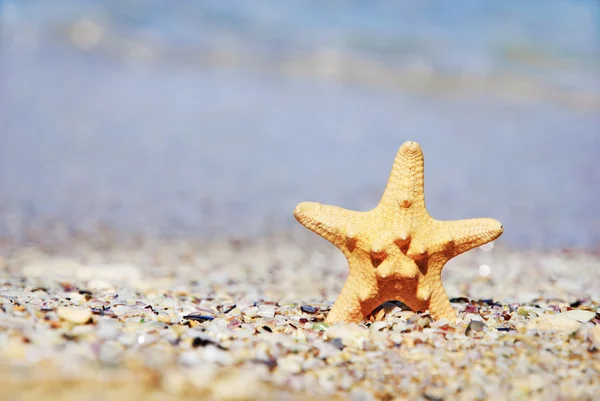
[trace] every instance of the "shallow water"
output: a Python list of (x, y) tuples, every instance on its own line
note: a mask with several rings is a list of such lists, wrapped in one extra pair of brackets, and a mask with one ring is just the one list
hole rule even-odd
[(15, 237), (27, 225), (53, 218), (81, 228), (100, 220), (126, 232), (196, 235), (232, 234), (247, 235), (295, 225), (291, 212), (298, 201), (313, 200), (356, 209), (373, 208), (382, 192), (397, 148), (407, 139), (419, 141), (425, 151), (427, 205), (434, 218), (447, 219), (487, 216), (502, 220), (506, 230), (500, 241), (513, 247), (596, 246), (600, 240), (598, 200), (600, 193), (600, 91), (597, 5), (593, 2), (546, 1), (542, 12), (538, 2), (494, 4), (473, 1), (448, 9), (439, 1), (420, 6), (382, 1), (369, 8), (356, 2), (294, 2), (287, 6), (271, 2), (192, 2), (185, 6), (165, 8), (162, 2), (124, 2), (106, 9), (100, 2), (55, 2), (51, 8), (38, 1), (3, 3), (0, 55), (0, 180), (1, 232)]

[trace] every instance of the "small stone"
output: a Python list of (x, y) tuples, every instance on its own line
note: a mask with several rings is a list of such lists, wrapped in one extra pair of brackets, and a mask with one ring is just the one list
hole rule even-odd
[(399, 321), (395, 322), (393, 327), (393, 331), (399, 332), (403, 332), (407, 330), (408, 330), (408, 323), (404, 321)]
[(440, 328), (448, 325), (449, 323), (450, 322), (446, 319), (444, 318), (440, 319), (440, 320), (432, 322), (430, 325), (431, 328)]
[(323, 322), (317, 322), (313, 324), (312, 329), (312, 330), (317, 331), (323, 331), (327, 330), (329, 326), (327, 323)]
[(398, 313), (397, 312), (397, 316), (406, 320), (408, 320), (409, 319), (415, 315), (415, 312), (411, 311), (403, 311)]
[(218, 348), (223, 349), (223, 347), (216, 343), (212, 340), (210, 338), (204, 337), (194, 337), (191, 342), (191, 346), (194, 348), (203, 347), (210, 345), (216, 346)]
[(259, 316), (265, 318), (273, 318), (275, 315), (275, 309), (272, 307), (259, 307), (257, 314)]
[(339, 338), (335, 338), (332, 340), (328, 342), (339, 350), (343, 350), (344, 349), (344, 345), (341, 339)]
[(385, 320), (386, 313), (385, 309), (381, 308), (374, 316), (374, 320), (377, 321), (382, 321), (384, 318)]
[(486, 326), (483, 322), (479, 321), (471, 321), (465, 331), (465, 335), (468, 336), (472, 336), (476, 333), (481, 332), (486, 328)]
[(326, 335), (328, 339), (340, 338), (344, 346), (353, 346), (361, 348), (365, 341), (368, 335), (368, 331), (363, 327), (356, 324), (351, 323), (349, 324), (344, 324), (331, 326), (327, 331)]
[(588, 322), (595, 317), (596, 313), (591, 311), (583, 310), (573, 310), (565, 312), (559, 314), (559, 316), (562, 316), (569, 319), (575, 320), (581, 323), (585, 323)]
[(236, 307), (232, 309), (227, 313), (230, 316), (236, 316), (241, 317), (242, 315), (242, 313), (240, 309)]
[(72, 292), (68, 294), (68, 297), (72, 303), (79, 305), (84, 302), (86, 301), (85, 297), (86, 296), (77, 292)]
[(574, 310), (556, 314), (545, 314), (529, 322), (527, 326), (528, 329), (536, 329), (546, 331), (546, 330), (551, 331), (553, 330), (567, 332), (575, 332), (581, 327), (582, 323), (588, 322), (595, 316), (594, 312), (582, 310)]
[(211, 321), (213, 321), (215, 318), (211, 316), (205, 315), (191, 314), (183, 317), (184, 319), (189, 320), (200, 322)]
[(319, 309), (309, 305), (302, 305), (301, 308), (302, 311), (306, 313), (313, 314), (318, 312), (319, 310)]
[(403, 335), (401, 333), (397, 332), (394, 332), (390, 334), (389, 339), (390, 340), (392, 344), (398, 345), (402, 343), (403, 339)]
[(380, 331), (388, 327), (388, 323), (385, 321), (377, 321), (373, 323), (372, 323), (370, 327), (370, 331), (371, 333), (375, 333)]
[(319, 351), (318, 356), (320, 358), (325, 359), (338, 354), (344, 347), (340, 339), (336, 339), (326, 342), (321, 340), (317, 341), (313, 344), (315, 348)]
[(124, 305), (117, 305), (111, 308), (115, 315), (119, 317), (124, 318), (135, 316), (139, 314), (141, 312), (136, 308), (132, 308), (128, 306)]
[(157, 316), (156, 317), (158, 322), (169, 324), (171, 323), (171, 319), (169, 315), (163, 312), (159, 312)]
[(57, 316), (62, 319), (69, 322), (76, 324), (84, 324), (88, 322), (91, 318), (92, 314), (91, 310), (82, 308), (66, 307), (59, 307), (57, 310)]
[(258, 308), (253, 306), (242, 310), (242, 313), (246, 316), (252, 318), (257, 316)]

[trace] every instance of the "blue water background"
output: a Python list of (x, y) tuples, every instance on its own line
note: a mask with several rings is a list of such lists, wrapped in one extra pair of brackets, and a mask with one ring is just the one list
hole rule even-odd
[(406, 139), (420, 142), (425, 152), (426, 198), (429, 211), (435, 218), (452, 219), (484, 216), (498, 218), (506, 226), (501, 242), (512, 247), (596, 247), (600, 241), (600, 3), (593, 1), (356, 1), (76, 1), (4, 1), (0, 6), (0, 235), (22, 237), (35, 225), (55, 230), (56, 224), (91, 230), (101, 223), (126, 233), (140, 232), (155, 235), (254, 235), (295, 225), (291, 212), (298, 201), (313, 200), (359, 210), (373, 208), (383, 190), (396, 150)]

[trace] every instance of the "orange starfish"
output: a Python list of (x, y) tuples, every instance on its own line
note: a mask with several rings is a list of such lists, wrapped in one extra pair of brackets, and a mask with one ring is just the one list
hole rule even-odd
[(353, 211), (314, 202), (302, 202), (294, 209), (294, 215), (301, 224), (331, 242), (343, 252), (349, 262), (349, 276), (325, 322), (359, 322), (384, 301), (399, 300), (415, 311), (429, 310), (434, 319), (445, 318), (454, 323), (456, 314), (442, 285), (441, 276), (442, 268), (448, 260), (471, 249), (494, 240), (502, 234), (503, 226), (498, 220), (486, 218), (452, 221), (439, 221), (432, 218), (426, 210), (424, 199), (424, 164), (422, 150), (418, 143), (409, 141), (403, 144), (398, 151), (383, 197), (374, 209), (364, 212)]

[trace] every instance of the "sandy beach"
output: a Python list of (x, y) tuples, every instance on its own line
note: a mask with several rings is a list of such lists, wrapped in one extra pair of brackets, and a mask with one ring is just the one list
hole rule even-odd
[(0, 382), (3, 398), (24, 400), (129, 399), (177, 400), (182, 399), (244, 400), (259, 399), (347, 399), (352, 400), (391, 399), (593, 400), (599, 390), (600, 362), (600, 255), (588, 252), (518, 252), (487, 245), (452, 260), (444, 270), (443, 283), (460, 317), (456, 325), (430, 319), (427, 313), (414, 313), (399, 303), (386, 303), (361, 324), (326, 325), (323, 321), (347, 274), (345, 259), (333, 246), (305, 232), (293, 231), (251, 240), (231, 239), (204, 241), (141, 238), (115, 243), (73, 239), (66, 244), (41, 247), (3, 244), (0, 265)]
[[(378, 2), (280, 2), (264, 0), (166, 2), (162, 0), (80, 1), (0, 0), (0, 401), (159, 400), (600, 400), (600, 162), (600, 89), (597, 5), (593, 2), (562, 1)], [(299, 202), (316, 201), (353, 210), (369, 210), (379, 201), (398, 148), (407, 140), (419, 142), (425, 154), (425, 199), (430, 216), (444, 221), (488, 216), (501, 222), (505, 231), (498, 240), (452, 259), (443, 270), (443, 282), (459, 321), (434, 321), (427, 311), (412, 311), (397, 301), (381, 305), (359, 324), (324, 324), (349, 271), (341, 251), (299, 225), (291, 213)]]

